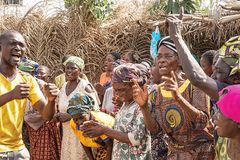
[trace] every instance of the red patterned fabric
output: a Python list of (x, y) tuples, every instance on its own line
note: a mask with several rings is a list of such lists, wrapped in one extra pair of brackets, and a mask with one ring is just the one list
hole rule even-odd
[(60, 158), (61, 144), (60, 131), (58, 128), (56, 123), (54, 122), (47, 122), (37, 130), (32, 129), (29, 125), (27, 125), (28, 135), (29, 133), (30, 147), (30, 156), (31, 160), (59, 160)]

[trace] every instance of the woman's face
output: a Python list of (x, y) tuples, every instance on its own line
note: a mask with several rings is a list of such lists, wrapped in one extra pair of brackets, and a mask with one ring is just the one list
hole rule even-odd
[(233, 138), (239, 134), (240, 129), (238, 128), (238, 124), (230, 119), (226, 117), (219, 111), (217, 111), (214, 115), (213, 120), (214, 118), (215, 128), (215, 129), (220, 137), (224, 137)]
[(158, 62), (159, 70), (160, 75), (169, 76), (171, 71), (176, 71), (178, 68), (178, 59), (177, 55), (173, 51), (162, 45), (162, 47), (161, 45), (158, 51), (157, 62)]
[(122, 59), (127, 63), (133, 63), (133, 61), (130, 56), (129, 54), (125, 54)]
[(231, 71), (229, 66), (224, 62), (222, 58), (218, 58), (216, 63), (215, 66), (214, 75), (218, 81), (223, 82), (229, 83), (227, 81), (227, 80), (229, 77), (230, 71)]
[(80, 75), (80, 73), (81, 73), (79, 68), (76, 64), (72, 63), (67, 63), (65, 68), (65, 72), (66, 80), (69, 81), (73, 81), (78, 79)]
[(113, 67), (112, 64), (114, 60), (112, 55), (110, 54), (108, 55), (107, 56), (105, 62), (105, 71), (110, 72), (111, 72)]
[(161, 80), (161, 76), (159, 72), (159, 68), (157, 63), (153, 66), (152, 67), (150, 71), (151, 78), (154, 84), (159, 84)]
[(211, 74), (213, 73), (211, 64), (209, 64), (209, 63), (203, 56), (200, 60), (200, 64), (204, 72), (209, 76), (213, 75)]
[(46, 82), (48, 82), (48, 78), (49, 78), (48, 72), (46, 68), (40, 66), (37, 71), (37, 78), (38, 78)]
[(117, 82), (113, 82), (113, 84), (112, 85), (116, 96), (118, 96), (121, 101), (124, 102), (131, 102), (133, 99), (133, 94), (132, 87), (131, 83), (125, 83)]

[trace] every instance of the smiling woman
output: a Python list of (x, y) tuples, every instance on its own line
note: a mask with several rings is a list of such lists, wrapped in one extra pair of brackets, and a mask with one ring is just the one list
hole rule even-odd
[[(180, 64), (178, 58), (176, 47), (170, 37), (165, 37), (158, 41), (158, 55), (157, 60), (161, 77), (163, 83), (156, 87), (156, 90), (149, 95), (149, 102), (147, 103), (148, 100), (147, 95), (142, 89), (134, 85), (134, 98), (140, 107), (143, 114), (145, 124), (152, 134), (155, 135), (163, 131), (167, 134), (168, 149), (170, 153), (167, 158), (168, 160), (181, 159), (191, 160), (194, 159), (214, 159), (213, 137), (206, 127), (208, 122), (209, 112), (208, 99), (206, 95), (197, 88), (191, 85), (190, 81), (185, 76), (179, 66)], [(157, 155), (155, 155), (154, 159), (158, 159)], [(149, 112), (148, 108), (152, 108)]]
[[(70, 99), (76, 94), (79, 93), (84, 93), (91, 96), (94, 99), (95, 109), (98, 110), (98, 101), (92, 86), (89, 82), (80, 78), (79, 79), (80, 75), (84, 68), (84, 61), (79, 57), (74, 56), (70, 56), (64, 63), (65, 67), (65, 73), (67, 82), (64, 83), (60, 91), (58, 104), (60, 112), (55, 115), (55, 119), (59, 119), (62, 123), (63, 129), (63, 137), (62, 141), (61, 158), (63, 160), (67, 159), (70, 160), (82, 159), (86, 158), (86, 154), (85, 156), (82, 146), (78, 139), (71, 130), (70, 123), (70, 121), (71, 117), (66, 113)], [(73, 148), (70, 151), (69, 148)]]

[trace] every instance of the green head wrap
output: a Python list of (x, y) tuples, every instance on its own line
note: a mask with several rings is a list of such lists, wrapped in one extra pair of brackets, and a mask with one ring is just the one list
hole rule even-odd
[(69, 104), (67, 109), (67, 113), (71, 115), (72, 116), (77, 114), (80, 113), (83, 115), (87, 115), (91, 110), (93, 110), (94, 105), (94, 101), (93, 98), (83, 93), (77, 93), (70, 99)]
[(25, 72), (30, 72), (37, 71), (35, 70), (39, 67), (38, 63), (35, 62), (31, 60), (24, 58), (20, 61), (20, 62), (18, 66), (18, 69)]
[(63, 64), (66, 66), (67, 63), (71, 63), (75, 64), (79, 67), (81, 71), (84, 69), (85, 65), (83, 59), (79, 57), (75, 56), (70, 56)]
[(224, 45), (220, 48), (219, 52), (220, 56), (226, 64), (227, 64), (232, 68), (230, 74), (230, 76), (238, 72), (240, 72), (240, 36), (230, 38), (226, 43), (225, 41)]

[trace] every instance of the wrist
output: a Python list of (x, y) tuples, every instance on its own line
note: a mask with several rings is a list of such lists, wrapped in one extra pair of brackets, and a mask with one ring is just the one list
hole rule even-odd
[(176, 101), (180, 101), (182, 97), (181, 93), (178, 92), (180, 91), (176, 91), (175, 93), (174, 91), (174, 96), (173, 97)]

